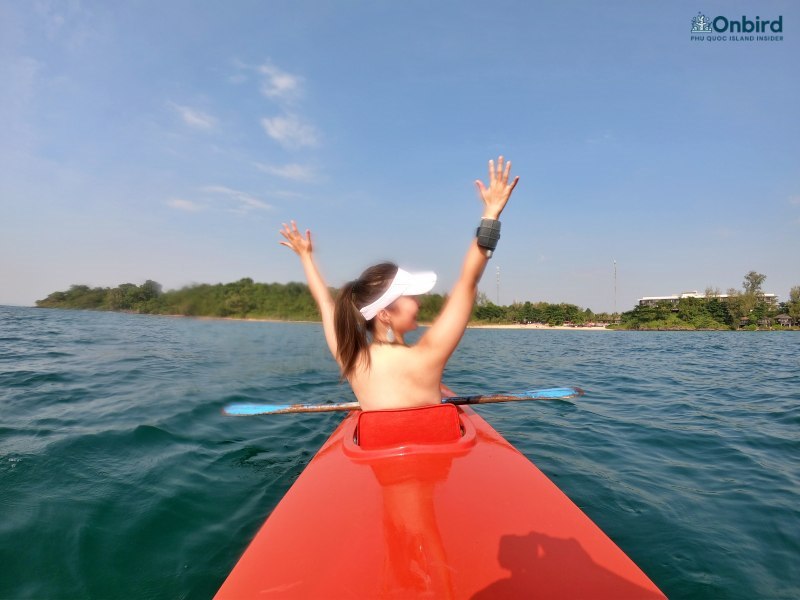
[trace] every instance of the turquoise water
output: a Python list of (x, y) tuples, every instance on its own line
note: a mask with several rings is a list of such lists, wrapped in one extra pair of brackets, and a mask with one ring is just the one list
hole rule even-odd
[[(350, 400), (348, 388), (340, 386), (318, 325), (222, 321), (0, 307), (0, 598), (210, 598), (256, 530), (342, 416), (327, 414), (224, 419), (219, 411), (228, 401), (335, 402)], [(800, 593), (800, 336), (795, 332), (608, 332), (469, 330), (447, 369), (445, 382), (461, 394), (573, 385), (584, 387), (588, 395), (574, 402), (531, 402), (480, 407), (479, 412), (544, 471), (632, 557), (671, 598), (798, 598)]]

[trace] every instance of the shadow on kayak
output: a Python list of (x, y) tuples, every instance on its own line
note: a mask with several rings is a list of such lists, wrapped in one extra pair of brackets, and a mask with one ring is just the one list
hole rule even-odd
[(472, 600), (495, 600), (499, 598), (611, 598), (615, 600), (634, 599), (664, 599), (660, 595), (631, 582), (593, 561), (577, 540), (553, 537), (534, 532), (524, 536), (506, 535), (501, 538), (498, 556), (500, 567), (511, 571), (510, 577), (498, 580), (472, 596)]

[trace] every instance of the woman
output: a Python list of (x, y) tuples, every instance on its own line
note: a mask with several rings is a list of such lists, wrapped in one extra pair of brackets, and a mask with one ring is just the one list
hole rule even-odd
[(416, 319), (419, 306), (413, 296), (431, 291), (437, 277), (432, 273), (409, 273), (390, 263), (382, 263), (369, 268), (359, 278), (344, 285), (334, 301), (313, 260), (311, 233), (301, 234), (294, 221), (280, 232), (286, 241), (279, 242), (297, 253), (304, 268), (310, 290), (320, 310), (326, 341), (341, 370), (342, 378), (348, 380), (363, 410), (374, 410), (413, 407), (440, 403), (443, 391), (448, 396), (449, 390), (440, 384), (444, 368), (466, 329), (477, 293), (477, 286), (499, 237), (500, 224), (498, 219), (519, 179), (509, 183), (511, 163), (500, 156), (496, 165), (489, 160), (489, 187), (479, 180), (475, 182), (484, 205), (483, 217), (475, 239), (468, 249), (460, 276), (439, 316), (414, 347), (407, 346), (403, 336), (417, 327)]

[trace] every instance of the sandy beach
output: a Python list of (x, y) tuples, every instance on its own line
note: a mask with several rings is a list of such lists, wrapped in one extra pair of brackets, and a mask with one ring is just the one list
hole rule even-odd
[(552, 326), (540, 324), (468, 324), (467, 329), (517, 329), (540, 330), (560, 330), (583, 331), (612, 331), (605, 326)]

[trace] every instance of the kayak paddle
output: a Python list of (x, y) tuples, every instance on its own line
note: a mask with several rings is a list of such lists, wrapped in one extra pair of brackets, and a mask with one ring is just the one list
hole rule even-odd
[[(258, 403), (233, 403), (224, 407), (223, 414), (231, 416), (247, 416), (268, 414), (304, 413), (360, 410), (359, 402), (342, 403), (318, 405), (311, 404), (277, 405)], [(565, 387), (563, 388), (552, 388), (528, 391), (524, 393), (462, 396), (443, 398), (441, 402), (459, 405), (536, 400), (564, 400), (581, 396), (585, 393), (581, 388), (573, 387)]]

